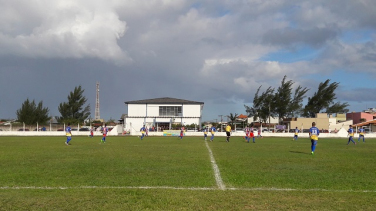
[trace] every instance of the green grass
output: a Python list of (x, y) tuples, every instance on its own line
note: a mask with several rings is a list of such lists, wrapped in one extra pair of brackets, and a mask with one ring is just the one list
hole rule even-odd
[(213, 142), (208, 142), (219, 169), (226, 190), (220, 190), (217, 185), (208, 150), (202, 137), (185, 137), (181, 140), (175, 137), (148, 137), (141, 141), (136, 137), (107, 137), (107, 144), (100, 144), (100, 137), (74, 137), (69, 146), (64, 145), (65, 137), (0, 137), (0, 210), (246, 210), (250, 209), (263, 210), (373, 210), (376, 205), (376, 139), (367, 139), (365, 143), (347, 145), (347, 139), (320, 139), (313, 157), (310, 153), (310, 140), (301, 138), (297, 141), (293, 141), (289, 138), (270, 138), (256, 139), (256, 143), (245, 143), (241, 137), (232, 137), (230, 143), (225, 142), (225, 137), (216, 137)]

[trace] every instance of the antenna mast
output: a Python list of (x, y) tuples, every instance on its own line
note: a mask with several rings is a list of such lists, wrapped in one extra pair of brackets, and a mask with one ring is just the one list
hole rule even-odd
[(96, 98), (95, 113), (95, 119), (98, 120), (100, 119), (100, 110), (99, 95), (99, 82), (96, 82)]

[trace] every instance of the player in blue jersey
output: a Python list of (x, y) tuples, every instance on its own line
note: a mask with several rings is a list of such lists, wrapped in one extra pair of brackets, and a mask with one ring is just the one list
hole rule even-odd
[(210, 130), (212, 135), (210, 141), (213, 141), (215, 132), (216, 132), (216, 129), (213, 125)]
[(355, 146), (356, 143), (353, 139), (354, 133), (354, 129), (353, 131), (352, 125), (349, 125), (348, 134), (349, 137), (347, 145), (351, 142), (350, 141), (354, 143)]
[(102, 143), (106, 143), (106, 137), (108, 132), (108, 128), (107, 128), (106, 124), (105, 124), (102, 131), (103, 135), (103, 138), (101, 140)]
[(146, 129), (144, 124), (143, 127), (140, 129), (141, 133), (141, 140), (143, 140), (144, 136), (145, 138)]
[(297, 140), (298, 138), (298, 134), (300, 131), (297, 126), (295, 129), (295, 131), (294, 135), (293, 140)]
[(204, 139), (206, 142), (207, 139), (208, 129), (206, 126), (203, 130), (204, 135)]
[(359, 135), (358, 142), (359, 142), (362, 137), (363, 141), (364, 142), (365, 142), (364, 133), (365, 133), (365, 129), (363, 127), (359, 128), (359, 129), (358, 133), (359, 131)]
[(319, 130), (316, 126), (316, 123), (314, 122), (312, 122), (312, 126), (309, 130), (309, 136), (311, 140), (311, 154), (314, 155), (314, 151), (315, 151), (318, 139), (319, 134)]
[(65, 129), (67, 139), (65, 143), (67, 145), (69, 145), (69, 141), (70, 142), (72, 137), (70, 124), (68, 122), (68, 125)]

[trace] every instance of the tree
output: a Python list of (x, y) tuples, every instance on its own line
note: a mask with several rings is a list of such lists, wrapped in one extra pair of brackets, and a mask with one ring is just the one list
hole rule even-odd
[(295, 83), (290, 80), (286, 81), (286, 75), (282, 80), (281, 85), (277, 90), (277, 91), (274, 96), (273, 103), (272, 103), (274, 110), (273, 110), (277, 116), (278, 116), (280, 121), (289, 116), (293, 117), (295, 113), (299, 112), (302, 108), (302, 101), (305, 96), (305, 95), (308, 90), (307, 88), (303, 88), (300, 86), (295, 89), (294, 96), (292, 96), (292, 85)]
[(230, 123), (233, 128), (235, 121), (236, 123), (236, 119), (237, 119), (239, 115), (236, 113), (235, 114), (229, 113), (231, 114), (227, 116), (230, 120), (231, 123)]
[(16, 111), (17, 118), (19, 122), (22, 122), (28, 125), (39, 123), (40, 124), (46, 124), (46, 123), (50, 118), (48, 114), (49, 113), (49, 109), (43, 107), (43, 102), (41, 101), (36, 105), (35, 101), (30, 102), (28, 98), (22, 105), (20, 109)]
[(76, 123), (81, 123), (90, 116), (90, 105), (87, 105), (87, 106), (83, 108), (84, 104), (88, 101), (87, 100), (83, 95), (84, 90), (79, 85), (79, 87), (75, 87), (74, 91), (69, 94), (67, 98), (68, 98), (68, 102), (64, 102), (59, 104), (58, 109), (61, 115), (61, 116), (57, 118), (59, 122)]
[(247, 113), (249, 117), (253, 117), (254, 122), (258, 119), (262, 122), (266, 123), (270, 115), (271, 117), (275, 116), (270, 112), (272, 111), (271, 106), (274, 95), (274, 88), (268, 87), (269, 88), (265, 91), (259, 96), (259, 91), (260, 93), (261, 85), (256, 92), (253, 101), (253, 107), (250, 107), (246, 105), (244, 105)]
[(334, 103), (334, 101), (336, 98), (335, 91), (338, 87), (340, 83), (336, 82), (330, 83), (330, 79), (328, 79), (324, 82), (319, 84), (318, 91), (314, 93), (314, 95), (310, 98), (308, 98), (308, 102), (303, 111), (303, 116), (308, 117), (315, 117), (316, 114), (319, 113), (325, 109), (325, 112), (329, 114), (336, 113), (344, 113), (348, 112), (348, 103), (342, 103), (338, 102)]
[(294, 96), (290, 104), (289, 108), (289, 112), (288, 116), (292, 118), (292, 117), (296, 117), (301, 114), (303, 109), (303, 105), (302, 102), (305, 97), (305, 95), (308, 91), (310, 89), (304, 88), (303, 88), (300, 86), (295, 89), (295, 91)]

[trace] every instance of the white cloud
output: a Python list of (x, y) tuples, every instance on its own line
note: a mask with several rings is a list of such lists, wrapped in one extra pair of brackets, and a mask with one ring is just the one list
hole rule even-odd
[[(23, 7), (30, 6), (30, 11), (25, 12), (22, 8), (17, 8), (18, 4), (11, 4), (3, 5), (3, 11), (7, 12), (2, 14), (1, 28), (5, 29), (0, 31), (0, 53), (16, 55), (35, 58), (80, 58), (89, 57), (112, 61), (118, 64), (123, 64), (132, 60), (122, 48), (117, 44), (117, 40), (124, 36), (126, 29), (126, 23), (120, 20), (111, 4), (104, 1), (72, 0), (46, 1), (31, 1), (23, 2)], [(29, 28), (23, 30), (23, 26), (29, 24)], [(8, 11), (16, 11), (14, 14)], [(32, 17), (29, 22), (29, 17)]]

